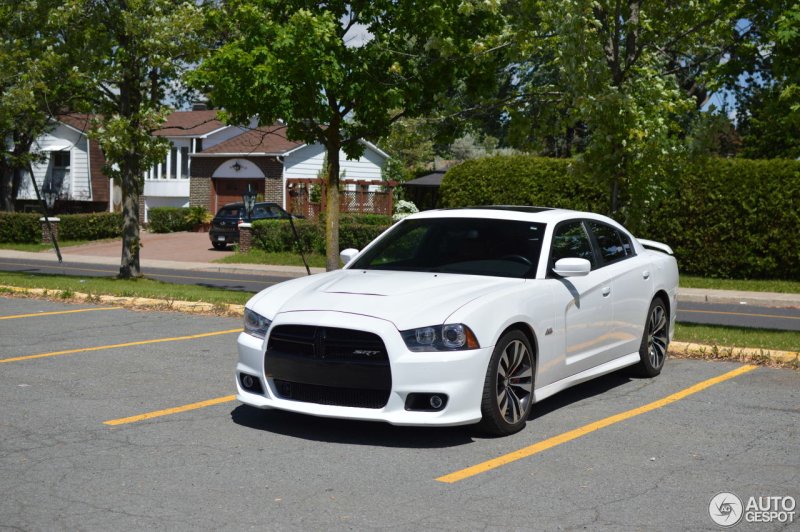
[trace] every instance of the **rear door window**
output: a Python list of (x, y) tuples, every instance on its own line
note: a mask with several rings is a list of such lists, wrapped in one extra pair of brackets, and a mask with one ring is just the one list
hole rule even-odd
[(589, 221), (588, 225), (597, 243), (604, 263), (608, 264), (620, 261), (635, 255), (630, 238), (625, 234), (615, 228), (601, 222), (593, 221)]

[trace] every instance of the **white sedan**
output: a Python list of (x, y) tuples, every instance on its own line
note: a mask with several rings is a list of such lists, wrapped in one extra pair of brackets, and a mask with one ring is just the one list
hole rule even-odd
[(244, 330), (238, 338), (237, 399), (247, 405), (328, 417), (382, 421), (397, 425), (456, 425), (480, 423), (481, 430), (496, 434), (510, 434), (523, 428), (534, 403), (581, 382), (631, 365), (643, 376), (654, 377), (661, 372), (674, 329), (679, 269), (668, 245), (637, 239), (612, 219), (591, 213), (532, 207), (487, 207), (422, 212), (395, 224), (362, 251), (343, 250), (344, 269), (280, 283), (257, 294), (246, 305)]

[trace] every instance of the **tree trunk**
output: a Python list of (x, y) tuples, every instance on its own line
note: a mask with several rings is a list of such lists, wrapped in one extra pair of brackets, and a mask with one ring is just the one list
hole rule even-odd
[(123, 173), (122, 181), (123, 201), (123, 226), (122, 251), (119, 278), (124, 279), (141, 276), (140, 261), (140, 250), (141, 246), (139, 224), (139, 188), (136, 183), (136, 179), (129, 171)]
[(339, 154), (340, 147), (337, 139), (333, 141), (329, 141), (327, 148), (327, 156), (326, 209), (326, 270), (331, 271), (339, 268), (339, 177), (340, 173)]
[(14, 168), (3, 162), (0, 166), (0, 211), (15, 212), (14, 195), (14, 182), (15, 172)]

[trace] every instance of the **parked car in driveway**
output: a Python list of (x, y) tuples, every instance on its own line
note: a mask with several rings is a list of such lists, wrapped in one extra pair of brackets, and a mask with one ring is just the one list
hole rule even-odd
[(243, 332), (238, 336), (237, 397), (244, 404), (321, 416), (390, 422), (396, 425), (457, 425), (479, 423), (485, 432), (510, 435), (524, 426), (534, 403), (581, 382), (631, 365), (642, 376), (653, 377), (661, 373), (674, 329), (677, 308), (678, 266), (668, 245), (636, 238), (613, 219), (592, 213), (533, 207), (487, 207), (422, 212), (405, 218), (359, 252), (350, 248), (340, 253), (345, 269), (288, 281), (263, 290), (246, 304)]
[(225, 249), (227, 245), (239, 242), (239, 223), (268, 219), (288, 219), (292, 216), (276, 203), (263, 202), (255, 204), (250, 219), (246, 213), (243, 203), (234, 203), (228, 204), (219, 209), (212, 221), (209, 233), (209, 237), (214, 248), (220, 250)]

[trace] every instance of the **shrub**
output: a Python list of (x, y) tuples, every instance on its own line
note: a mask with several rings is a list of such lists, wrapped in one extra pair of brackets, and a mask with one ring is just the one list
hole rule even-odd
[(154, 233), (166, 233), (191, 230), (194, 224), (189, 215), (189, 209), (176, 207), (158, 207), (149, 209), (148, 214), (149, 225), (148, 226), (149, 230)]
[(521, 205), (546, 206), (598, 212), (606, 212), (608, 203), (606, 189), (598, 183), (572, 172), (569, 160), (519, 155), (509, 156), (495, 156), (467, 161), (449, 170), (445, 175), (440, 189), (441, 205), (445, 207), (461, 207), (481, 205)]
[(9, 243), (36, 243), (41, 241), (41, 228), (39, 220), (42, 215), (33, 213), (16, 213), (0, 212), (0, 242)]
[(63, 240), (93, 240), (119, 237), (122, 233), (123, 217), (121, 213), (99, 212), (101, 213), (77, 214), (67, 214), (58, 216), (60, 220), (59, 229), (59, 238)]
[[(298, 251), (295, 237), (288, 222), (284, 220), (260, 220), (253, 222), (254, 244), (268, 252), (294, 252)], [(342, 223), (340, 227), (339, 239), (341, 249), (352, 248), (362, 249), (386, 229), (389, 225)], [(302, 220), (295, 220), (294, 222), (304, 252), (312, 252), (325, 255), (325, 228), (323, 224)]]
[[(628, 218), (637, 220), (636, 235), (664, 242), (672, 246), (682, 272), (709, 277), (800, 279), (800, 185), (800, 160), (753, 160), (712, 158), (689, 165), (655, 189), (643, 213), (628, 212)], [(466, 162), (448, 171), (443, 181), (441, 190), (442, 204), (447, 207), (489, 204), (518, 204), (550, 206), (605, 213), (608, 205), (607, 191), (593, 179), (570, 172), (569, 161), (528, 156), (495, 156)]]

